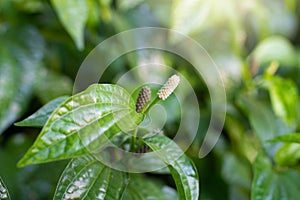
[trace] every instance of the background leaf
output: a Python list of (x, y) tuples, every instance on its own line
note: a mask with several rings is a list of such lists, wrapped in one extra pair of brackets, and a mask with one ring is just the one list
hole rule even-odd
[(294, 143), (285, 143), (276, 151), (275, 156), (275, 160), (277, 165), (282, 166), (292, 166), (297, 165), (300, 159), (300, 144)]
[(290, 133), (292, 134), (287, 134), (280, 136), (274, 138), (268, 141), (277, 142), (285, 142), (296, 143), (300, 143), (300, 133)]
[(37, 163), (46, 162), (62, 159), (70, 158), (85, 154), (89, 152), (99, 150), (108, 140), (121, 131), (129, 131), (134, 129), (141, 120), (143, 116), (135, 112), (135, 104), (126, 90), (116, 85), (104, 84), (96, 84), (91, 86), (84, 91), (69, 98), (53, 112), (33, 145), (19, 162), (18, 165), (21, 166)]
[(281, 171), (277, 171), (273, 168), (270, 160), (262, 155), (259, 155), (254, 165), (254, 178), (252, 186), (251, 199), (255, 200), (259, 199), (270, 200), (276, 199), (287, 200), (294, 199), (300, 195), (299, 186), (300, 188), (300, 176), (299, 172), (290, 169)]
[(4, 183), (1, 178), (0, 176), (0, 200), (10, 200), (10, 197), (7, 189), (5, 185), (4, 184)]
[(61, 22), (76, 44), (77, 48), (81, 51), (84, 47), (84, 27), (88, 17), (88, 6), (85, 0), (50, 0), (53, 5), (56, 11)]
[(130, 173), (128, 186), (127, 186), (122, 199), (135, 200), (142, 200), (146, 199), (157, 200), (174, 200), (178, 199), (177, 194), (175, 190), (167, 186), (166, 186), (159, 182), (148, 178), (139, 174), (131, 174)]
[(267, 89), (269, 90), (272, 106), (275, 113), (280, 118), (289, 125), (294, 127), (297, 121), (297, 117), (298, 95), (297, 86), (290, 80), (275, 76), (267, 76), (266, 80), (267, 82)]
[(20, 126), (26, 126), (39, 127), (43, 127), (53, 111), (62, 103), (67, 99), (68, 99), (68, 96), (62, 96), (64, 97), (59, 97), (55, 99), (48, 103), (38, 110), (36, 112), (25, 119), (19, 122), (15, 123), (15, 125)]
[(252, 55), (256, 62), (257, 62), (261, 65), (269, 65), (272, 61), (277, 61), (281, 64), (287, 66), (294, 66), (297, 61), (295, 51), (293, 47), (289, 41), (285, 38), (280, 36), (273, 36), (264, 40), (258, 44), (252, 53)]
[(243, 109), (246, 115), (249, 120), (252, 129), (259, 140), (261, 145), (262, 145), (268, 154), (268, 155), (273, 156), (275, 151), (277, 150), (280, 145), (275, 143), (265, 142), (268, 140), (286, 133), (294, 131), (294, 129), (288, 126), (283, 122), (275, 116), (270, 107), (271, 106), (250, 94), (244, 94), (239, 96), (237, 102), (239, 106)]
[[(68, 77), (58, 73), (51, 70), (47, 70), (43, 68), (39, 73), (39, 77), (37, 77), (36, 83), (34, 86), (34, 92), (35, 94), (42, 103), (45, 104), (54, 99), (61, 96), (67, 95), (71, 95), (72, 93), (73, 85), (72, 80)], [(46, 82), (48, 83), (46, 84), (42, 84)]]
[(161, 135), (154, 135), (147, 137), (143, 138), (143, 140), (157, 155), (161, 160), (167, 164), (172, 175), (175, 181), (176, 185), (178, 191), (179, 199), (186, 200), (197, 200), (199, 196), (199, 185), (198, 174), (194, 164), (190, 161), (188, 157), (184, 155), (181, 149), (171, 140), (165, 136)]
[(56, 190), (54, 197), (54, 199), (117, 199), (121, 199), (122, 196), (128, 181), (128, 175), (124, 172), (117, 171), (111, 168), (107, 167), (90, 155), (86, 155), (72, 160), (68, 165), (64, 171), (61, 177)]
[(15, 29), (9, 27), (4, 33), (0, 31), (0, 43), (2, 44), (0, 47), (0, 100), (0, 134), (18, 118), (23, 114), (28, 104), (32, 94), (34, 82), (37, 76), (37, 72), (41, 65), (41, 61), (43, 54), (44, 42), (37, 30), (35, 28), (24, 26), (20, 26), (19, 28)]

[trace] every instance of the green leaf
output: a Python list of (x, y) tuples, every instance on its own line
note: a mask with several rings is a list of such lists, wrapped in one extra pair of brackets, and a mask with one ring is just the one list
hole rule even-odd
[(136, 128), (143, 118), (143, 115), (135, 112), (135, 104), (130, 95), (126, 90), (116, 85), (104, 84), (94, 84), (84, 91), (69, 98), (52, 113), (32, 147), (28, 151), (23, 158), (19, 161), (18, 166), (24, 166), (29, 164), (33, 164), (75, 157), (94, 151), (101, 149), (107, 142), (111, 138), (121, 131), (126, 133)]
[(17, 28), (7, 27), (7, 31), (3, 34), (0, 33), (0, 44), (1, 42), (0, 51), (0, 100), (0, 134), (14, 122), (19, 117), (24, 113), (32, 94), (34, 82), (37, 75), (37, 71), (41, 64), (41, 59), (43, 56), (43, 52), (44, 42), (37, 30), (31, 27), (26, 26)]
[(53, 71), (42, 68), (40, 71), (39, 77), (37, 77), (36, 83), (34, 87), (35, 91), (34, 90), (35, 94), (42, 103), (45, 104), (54, 99), (61, 96), (70, 95), (72, 94), (73, 84), (70, 78), (61, 74), (57, 73)]
[(281, 77), (272, 76), (268, 75), (266, 79), (267, 83), (266, 85), (268, 90), (269, 90), (272, 106), (275, 113), (280, 118), (289, 125), (294, 126), (296, 126), (295, 125), (297, 121), (297, 112), (298, 96), (298, 92), (297, 87), (294, 82), (290, 80), (281, 78)]
[(33, 114), (27, 118), (19, 122), (15, 123), (16, 126), (26, 126), (39, 127), (43, 127), (53, 111), (62, 103), (68, 98), (70, 98), (67, 96), (62, 96), (64, 97), (59, 97), (55, 99), (48, 103), (38, 110)]
[(223, 157), (222, 173), (222, 177), (225, 179), (228, 184), (237, 186), (245, 190), (250, 190), (251, 182), (251, 169), (248, 164), (243, 160), (240, 159), (235, 155), (229, 152), (226, 152)]
[(260, 64), (263, 64), (268, 65), (272, 62), (277, 60), (280, 64), (290, 66), (295, 66), (297, 62), (296, 55), (295, 51), (292, 45), (286, 38), (279, 36), (273, 36), (267, 38), (257, 45), (252, 54), (254, 60)]
[(126, 186), (128, 182), (128, 177), (127, 173), (115, 170), (104, 165), (90, 155), (74, 158), (68, 165), (64, 171), (61, 177), (55, 192), (54, 199), (116, 199), (121, 199)]
[(275, 161), (277, 165), (282, 166), (292, 166), (298, 164), (298, 163), (300, 159), (300, 144), (294, 143), (287, 143), (283, 145), (277, 150), (277, 151), (275, 155)]
[(1, 178), (0, 176), (0, 200), (10, 200), (10, 197), (7, 189), (5, 185), (4, 184), (4, 183)]
[(199, 194), (199, 185), (198, 174), (196, 168), (190, 159), (186, 156), (184, 154), (180, 148), (171, 140), (165, 136), (161, 135), (152, 135), (147, 137), (143, 138), (143, 140), (157, 155), (161, 160), (167, 164), (172, 175), (175, 181), (179, 196), (179, 199), (186, 200), (198, 200)]
[(298, 164), (298, 163), (300, 159), (300, 134), (298, 133), (291, 133), (293, 134), (288, 134), (276, 137), (267, 141), (274, 142), (284, 142), (284, 144), (276, 151), (275, 156), (275, 161), (277, 165), (282, 166), (292, 166)]
[(273, 142), (281, 142), (296, 143), (300, 143), (300, 133), (290, 133), (292, 134), (288, 134), (276, 137), (268, 141)]
[(156, 200), (174, 200), (178, 199), (176, 192), (171, 188), (167, 186), (165, 186), (161, 183), (150, 179), (150, 180), (144, 176), (137, 174), (130, 174), (129, 178), (129, 182), (128, 186), (127, 186), (122, 199), (127, 200), (143, 200), (147, 199)]
[(77, 48), (81, 51), (84, 47), (84, 29), (88, 16), (88, 11), (89, 13), (87, 2), (84, 0), (51, 0), (51, 2), (56, 11), (61, 22), (76, 44)]
[(300, 196), (300, 192), (299, 188), (300, 184), (300, 176), (299, 172), (290, 169), (283, 171), (277, 171), (274, 169), (272, 167), (271, 161), (266, 157), (262, 155), (258, 155), (254, 165), (254, 179), (252, 185), (251, 199), (256, 200), (260, 199), (263, 200), (287, 200), (294, 199)]
[(133, 8), (143, 3), (146, 0), (132, 0), (130, 1), (117, 1), (118, 7), (119, 9), (124, 10), (128, 10)]
[(266, 142), (268, 140), (281, 135), (285, 133), (295, 131), (290, 127), (285, 124), (285, 123), (278, 119), (272, 111), (269, 104), (267, 104), (252, 95), (242, 93), (237, 98), (238, 102), (237, 103), (240, 107), (245, 113), (249, 120), (252, 128), (255, 134), (258, 138), (261, 144), (269, 155), (273, 155), (278, 148), (278, 144)]

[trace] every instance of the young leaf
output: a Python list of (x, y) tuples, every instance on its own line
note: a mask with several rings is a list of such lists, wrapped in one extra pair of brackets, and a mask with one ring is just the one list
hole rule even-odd
[(137, 124), (141, 122), (143, 115), (135, 112), (135, 104), (129, 93), (124, 89), (116, 85), (104, 84), (94, 84), (84, 91), (69, 98), (52, 113), (32, 147), (28, 151), (23, 158), (19, 161), (18, 166), (24, 166), (29, 164), (33, 164), (52, 161), (62, 159), (70, 158), (82, 155), (95, 150), (99, 150), (108, 140), (118, 133), (122, 131), (126, 133), (136, 128)]
[(51, 101), (38, 110), (33, 114), (27, 118), (19, 122), (15, 123), (16, 126), (24, 126), (39, 127), (43, 127), (51, 114), (56, 108), (68, 98), (68, 96), (61, 96), (63, 97), (59, 97)]
[(271, 142), (280, 142), (295, 143), (299, 143), (300, 145), (300, 133), (290, 133), (292, 134), (287, 134), (273, 138), (274, 139), (268, 140)]
[(275, 155), (275, 161), (277, 165), (282, 166), (292, 166), (297, 165), (300, 159), (300, 144), (294, 143), (285, 143), (278, 149)]
[(0, 176), (0, 200), (10, 200), (10, 197), (8, 191), (1, 178)]
[(157, 155), (161, 160), (167, 164), (170, 171), (175, 181), (178, 192), (179, 198), (181, 200), (198, 200), (199, 194), (199, 185), (198, 174), (196, 168), (193, 163), (189, 159), (175, 143), (164, 135), (153, 135), (143, 138), (143, 140)]
[(174, 200), (178, 199), (176, 192), (172, 188), (165, 186), (164, 185), (160, 183), (155, 181), (151, 181), (145, 177), (141, 175), (135, 174), (130, 174), (129, 178), (129, 182), (128, 186), (127, 186), (122, 199), (127, 200), (142, 200), (146, 199), (157, 200)]
[(84, 27), (88, 17), (88, 6), (85, 0), (50, 0), (53, 5), (56, 11), (61, 22), (76, 44), (77, 48), (81, 51), (84, 47)]
[(107, 167), (90, 155), (86, 155), (73, 159), (68, 165), (64, 171), (59, 181), (54, 197), (54, 199), (60, 200), (63, 199), (121, 199), (126, 186), (128, 182), (128, 178), (127, 173), (115, 170), (111, 168)]
[(255, 200), (260, 199), (277, 199), (284, 200), (295, 199), (295, 197), (299, 197), (300, 193), (299, 187), (300, 185), (300, 173), (294, 170), (289, 169), (284, 171), (276, 171), (272, 168), (272, 164), (269, 159), (262, 155), (258, 155), (254, 165), (254, 179), (252, 185), (251, 199)]
[(297, 113), (298, 95), (297, 86), (290, 80), (285, 79), (278, 77), (271, 76), (267, 76), (267, 80), (266, 81), (268, 82), (267, 87), (269, 91), (272, 105), (274, 111), (276, 115), (289, 125), (293, 126), (296, 124), (297, 118)]

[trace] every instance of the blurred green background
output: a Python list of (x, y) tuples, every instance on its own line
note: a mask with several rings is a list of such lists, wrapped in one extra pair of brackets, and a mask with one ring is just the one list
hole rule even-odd
[[(154, 59), (173, 67), (187, 77), (197, 94), (201, 113), (200, 124), (196, 139), (187, 151), (187, 155), (193, 159), (199, 171), (201, 187), (201, 199), (297, 199), (300, 195), (300, 174), (299, 170), (300, 146), (297, 142), (282, 142), (276, 143), (267, 141), (279, 135), (299, 132), (299, 120), (300, 50), (299, 46), (300, 38), (299, 30), (300, 4), (297, 0), (174, 0), (39, 0), (0, 0), (0, 7), (0, 176), (8, 188), (12, 199), (51, 199), (60, 175), (68, 161), (36, 165), (18, 169), (16, 163), (31, 145), (39, 133), (40, 129), (15, 127), (13, 123), (26, 117), (51, 100), (59, 96), (72, 94), (73, 86), (77, 71), (87, 54), (97, 45), (109, 37), (126, 30), (139, 27), (163, 27), (176, 30), (191, 37), (206, 49), (218, 66), (224, 81), (227, 97), (227, 113), (224, 128), (220, 139), (212, 152), (202, 160), (197, 157), (210, 119), (210, 101), (207, 87), (191, 69), (190, 64), (174, 55), (156, 51), (141, 51), (123, 56), (113, 63), (102, 78), (100, 82), (113, 82), (120, 76), (140, 63), (146, 63)], [(180, 115), (179, 110), (172, 118), (168, 119), (165, 129), (165, 134), (172, 137), (178, 126)], [(174, 187), (171, 176), (157, 176), (157, 178)], [(163, 106), (171, 112), (177, 101), (170, 100)], [(187, 112), (193, 112), (193, 107)]]

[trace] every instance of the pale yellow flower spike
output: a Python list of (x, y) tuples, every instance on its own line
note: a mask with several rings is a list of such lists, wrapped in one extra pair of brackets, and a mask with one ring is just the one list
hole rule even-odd
[(171, 95), (178, 85), (180, 81), (180, 77), (178, 75), (174, 75), (172, 76), (168, 79), (168, 80), (158, 92), (157, 94), (160, 99), (164, 100), (166, 99)]

